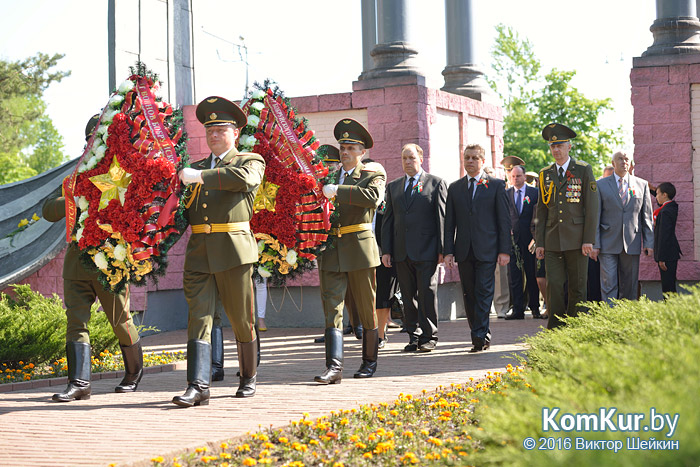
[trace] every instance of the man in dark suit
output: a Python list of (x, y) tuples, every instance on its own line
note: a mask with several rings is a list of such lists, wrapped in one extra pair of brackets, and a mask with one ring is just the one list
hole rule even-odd
[(538, 200), (538, 190), (525, 184), (526, 176), (524, 167), (520, 165), (513, 165), (509, 175), (512, 186), (506, 191), (511, 211), (511, 217), (514, 221), (512, 225), (513, 239), (513, 246), (509, 266), (511, 295), (513, 306), (512, 312), (506, 315), (506, 319), (523, 319), (526, 306), (526, 299), (525, 290), (527, 293), (527, 303), (534, 318), (539, 318), (539, 291), (536, 279), (536, 259), (528, 248), (532, 240), (531, 225), (535, 206)]
[(451, 268), (458, 264), (466, 312), (470, 327), (473, 347), (469, 352), (479, 352), (489, 348), (491, 337), (489, 325), (489, 314), (494, 291), (494, 277), (496, 264), (504, 266), (509, 263), (511, 246), (510, 235), (510, 219), (504, 181), (487, 175), (483, 171), (485, 156), (485, 149), (477, 144), (471, 144), (465, 148), (463, 159), (467, 175), (449, 186), (446, 205), (444, 251), (445, 265)]
[(416, 144), (406, 144), (402, 150), (402, 164), (405, 175), (391, 182), (387, 187), (386, 202), (382, 228), (382, 262), (388, 269), (395, 261), (400, 290), (404, 303), (405, 325), (410, 339), (404, 350), (429, 352), (435, 348), (438, 340), (437, 331), (437, 266), (442, 260), (442, 244), (444, 233), (444, 219), (447, 190), (446, 183), (440, 178), (427, 173), (422, 169), (423, 149)]
[[(540, 195), (536, 211), (536, 258), (545, 260), (547, 284), (547, 295), (546, 300), (549, 318), (548, 325), (549, 329), (562, 325), (561, 316), (575, 316), (578, 312), (578, 304), (586, 300), (588, 272), (588, 258), (593, 252), (593, 246), (598, 218), (599, 202), (597, 192), (597, 185), (590, 165), (568, 156), (572, 146), (570, 140), (576, 136), (576, 132), (565, 126), (555, 122), (546, 126), (542, 131), (542, 136), (548, 143), (555, 162), (541, 170), (539, 176)], [(568, 280), (568, 304), (564, 286)]]
[(654, 211), (654, 259), (658, 264), (660, 272), (663, 293), (676, 292), (676, 276), (678, 261), (682, 254), (675, 231), (678, 214), (678, 205), (673, 199), (676, 193), (674, 185), (668, 182), (660, 183), (656, 190), (656, 199), (660, 207)]

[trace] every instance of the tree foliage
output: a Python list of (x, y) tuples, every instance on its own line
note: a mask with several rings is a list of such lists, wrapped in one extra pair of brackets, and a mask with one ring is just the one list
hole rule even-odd
[(46, 104), (42, 99), (43, 93), (51, 83), (58, 82), (71, 73), (52, 70), (64, 55), (58, 54), (51, 56), (39, 52), (37, 55), (23, 60), (14, 62), (0, 59), (0, 184), (9, 183), (27, 178), (61, 164), (66, 158), (62, 151), (63, 141), (46, 112)]
[(552, 161), (547, 144), (541, 137), (541, 129), (549, 123), (556, 122), (567, 125), (577, 133), (577, 137), (573, 142), (572, 157), (584, 160), (592, 165), (597, 175), (609, 161), (615, 148), (622, 144), (622, 127), (612, 129), (603, 127), (599, 120), (602, 113), (613, 109), (611, 99), (589, 99), (570, 83), (577, 72), (554, 69), (543, 76), (542, 67), (534, 52), (533, 45), (510, 27), (500, 24), (496, 27), (497, 37), (492, 50), (494, 77), (489, 83), (498, 93), (505, 104), (504, 131), (504, 155), (515, 155), (525, 160), (527, 169), (537, 171)]

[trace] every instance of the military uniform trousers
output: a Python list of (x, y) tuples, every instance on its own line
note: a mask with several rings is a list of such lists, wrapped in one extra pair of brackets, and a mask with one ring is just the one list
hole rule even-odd
[[(558, 318), (562, 316), (576, 316), (579, 310), (578, 304), (587, 299), (588, 257), (583, 255), (580, 249), (558, 252), (545, 250), (545, 264), (547, 283), (546, 291), (547, 297), (547, 308), (549, 316), (548, 323), (548, 330), (563, 324)], [(566, 291), (564, 286), (568, 277), (568, 307), (566, 303)]]
[(319, 271), (321, 294), (325, 318), (326, 328), (334, 328), (343, 329), (343, 310), (346, 291), (349, 287), (355, 307), (359, 313), (360, 322), (365, 329), (376, 329), (378, 325), (376, 314), (376, 269), (374, 267), (345, 272)]
[(87, 326), (91, 315), (91, 307), (97, 297), (98, 298), (109, 322), (113, 328), (121, 346), (130, 346), (140, 339), (129, 310), (129, 303), (126, 292), (118, 294), (113, 294), (105, 290), (96, 278), (86, 280), (64, 279), (64, 301), (66, 306), (67, 326), (66, 338), (67, 342), (75, 342), (90, 343), (89, 334)]
[(209, 342), (217, 304), (217, 295), (221, 298), (221, 302), (234, 331), (236, 340), (242, 343), (250, 342), (255, 338), (254, 323), (254, 294), (252, 278), (253, 264), (243, 264), (221, 272), (213, 273), (207, 273), (188, 270), (184, 270), (183, 287), (189, 309), (188, 328), (188, 340), (198, 339)]

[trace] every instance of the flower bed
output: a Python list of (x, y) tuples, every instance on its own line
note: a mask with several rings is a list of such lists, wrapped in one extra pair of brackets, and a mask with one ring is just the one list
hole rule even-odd
[[(168, 459), (160, 455), (151, 459), (154, 466), (192, 466), (211, 465), (225, 467), (231, 466), (280, 465), (294, 467), (324, 465), (339, 467), (374, 465), (386, 466), (409, 465), (456, 465), (469, 464), (474, 452), (481, 448), (474, 436), (480, 429), (472, 415), (483, 394), (497, 390), (502, 381), (501, 373), (490, 374), (482, 381), (437, 388), (435, 392), (424, 391), (421, 395), (400, 394), (394, 402), (367, 405), (338, 412), (312, 420), (305, 413), (303, 418), (282, 429), (265, 429), (235, 441), (225, 442), (217, 446), (203, 446), (183, 455)], [(523, 370), (509, 365), (506, 373), (516, 375)]]
[[(36, 366), (31, 363), (18, 362), (22, 368), (11, 368), (5, 363), (0, 370), (0, 384), (12, 383), (67, 376), (67, 361), (65, 357), (55, 360), (49, 364)], [(123, 371), (124, 367), (121, 355), (116, 355), (107, 350), (102, 352), (97, 356), (92, 356), (91, 373), (101, 373), (113, 371)], [(164, 351), (160, 352), (144, 353), (144, 367), (158, 366), (185, 360), (187, 354), (183, 351)]]

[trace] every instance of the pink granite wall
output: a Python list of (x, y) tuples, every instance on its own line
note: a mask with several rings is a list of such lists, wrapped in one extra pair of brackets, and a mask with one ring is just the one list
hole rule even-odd
[[(692, 160), (693, 156), (690, 88), (692, 83), (700, 83), (700, 64), (669, 64), (661, 66), (634, 67), (631, 72), (631, 102), (634, 108), (634, 143), (635, 175), (648, 180), (655, 186), (662, 182), (672, 182), (677, 190), (676, 200), (679, 206), (679, 214), (676, 233), (684, 255), (678, 265), (678, 280), (700, 280), (700, 264), (694, 260), (694, 190)], [(660, 280), (658, 268), (653, 259), (642, 256), (640, 271), (640, 280)]]
[[(438, 109), (450, 110), (460, 116), (459, 143), (460, 152), (450, 155), (440, 155), (460, 159), (460, 178), (465, 173), (461, 164), (461, 152), (466, 144), (466, 126), (469, 115), (487, 120), (487, 133), (492, 141), (492, 162), (495, 167), (502, 158), (503, 115), (501, 107), (418, 85), (407, 85), (334, 94), (292, 98), (292, 103), (301, 115), (362, 109), (366, 109), (369, 130), (373, 136), (375, 143), (370, 156), (386, 168), (389, 181), (402, 174), (400, 155), (401, 147), (407, 143), (417, 143), (424, 148), (425, 168), (430, 171), (430, 126), (434, 121)], [(181, 289), (185, 249), (189, 234), (189, 229), (182, 238), (169, 252), (169, 265), (167, 273), (157, 284), (150, 284), (146, 287), (132, 289), (132, 310), (145, 310), (147, 306), (147, 291)], [(62, 271), (63, 253), (42, 269), (23, 281), (45, 294), (56, 293), (62, 296)], [(209, 155), (203, 126), (196, 121), (195, 106), (186, 106), (184, 110), (185, 123), (189, 137), (188, 150), (192, 162), (201, 159)], [(318, 273), (314, 271), (294, 281), (290, 281), (289, 286), (318, 286)], [(441, 282), (451, 282), (459, 280), (455, 269), (441, 276)], [(328, 120), (331, 129), (336, 121)]]

